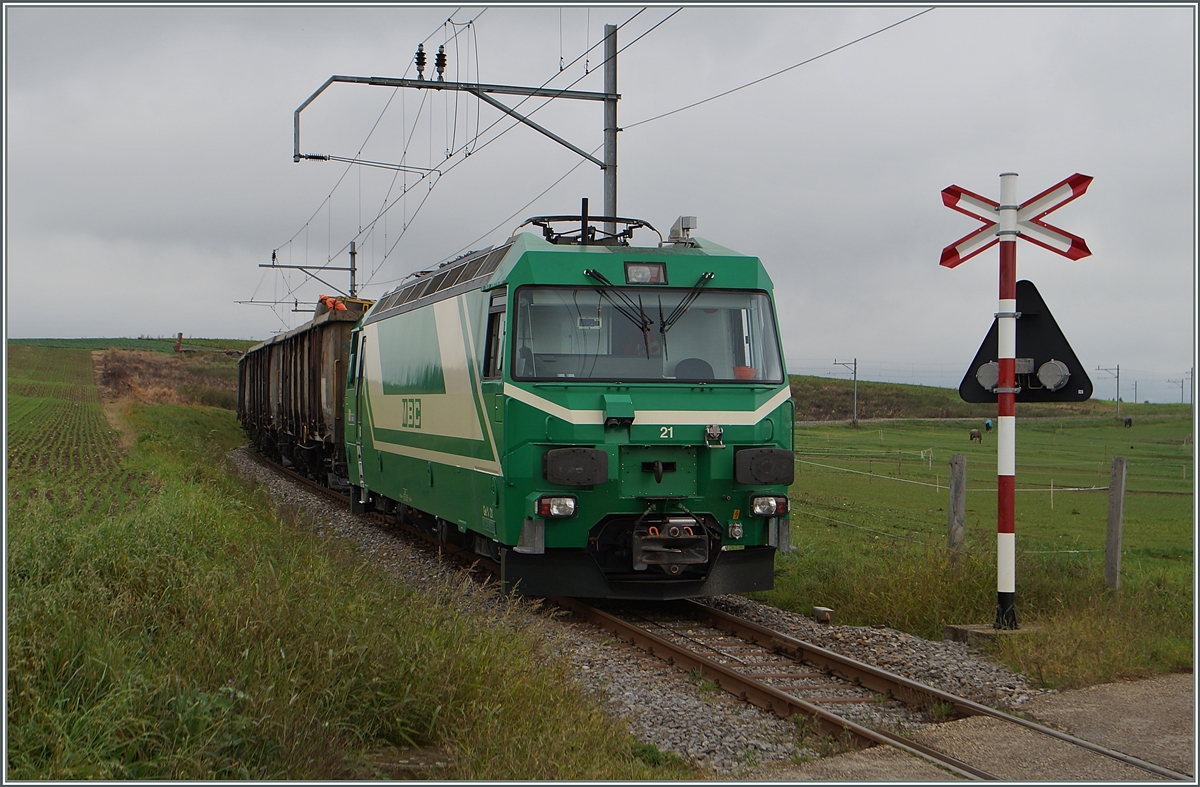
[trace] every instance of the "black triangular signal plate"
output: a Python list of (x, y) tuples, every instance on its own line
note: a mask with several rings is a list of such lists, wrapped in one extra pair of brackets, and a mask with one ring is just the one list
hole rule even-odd
[[(1091, 397), (1093, 390), (1092, 383), (1033, 283), (1026, 279), (1016, 283), (1016, 308), (1019, 313), (1016, 330), (1016, 357), (1018, 361), (1017, 387), (1021, 390), (1016, 394), (1016, 402), (1053, 402), (1084, 401)], [(998, 361), (998, 320), (994, 319), (990, 329), (959, 387), (959, 395), (965, 402), (978, 403), (996, 402), (998, 395), (982, 386), (977, 377), (978, 370), (987, 363)], [(1039, 378), (1038, 371), (1051, 360), (1065, 364), (1069, 373), (1065, 386), (1051, 391)], [(1024, 366), (1031, 368), (1029, 372), (1021, 373)], [(1026, 361), (1020, 359), (1032, 359), (1032, 364)]]

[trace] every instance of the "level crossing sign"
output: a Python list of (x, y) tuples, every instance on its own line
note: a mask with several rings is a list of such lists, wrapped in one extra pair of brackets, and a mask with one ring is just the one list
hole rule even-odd
[[(1041, 221), (1045, 216), (1084, 194), (1094, 178), (1076, 173), (1022, 204), (1016, 206), (1016, 236), (1074, 260), (1078, 260), (1091, 254), (1084, 239)], [(948, 268), (953, 268), (999, 242), (1009, 230), (996, 230), (1002, 208), (1012, 208), (953, 185), (942, 191), (943, 202), (948, 207), (983, 222), (984, 225), (943, 249), (940, 264)]]
[[(951, 269), (992, 246), (999, 244), (999, 301), (993, 328), (995, 346), (994, 361), (981, 362), (981, 355), (989, 354), (990, 333), (960, 389), (960, 395), (968, 401), (989, 401), (985, 398), (969, 399), (968, 395), (977, 395), (969, 379), (974, 372), (978, 395), (994, 395), (997, 406), (997, 629), (1017, 629), (1015, 579), (1015, 485), (1016, 395), (1024, 389), (1017, 384), (1023, 371), (1025, 387), (1032, 389), (1035, 355), (1020, 355), (1018, 321), (1022, 317), (1020, 296), (1016, 278), (1016, 239), (1022, 238), (1075, 261), (1092, 254), (1083, 239), (1042, 221), (1047, 215), (1084, 194), (1093, 178), (1076, 173), (1022, 204), (1017, 202), (1017, 173), (1001, 173), (1000, 203), (953, 185), (941, 191), (944, 205), (982, 222), (982, 226), (942, 250), (940, 265)], [(1090, 381), (1084, 387), (1081, 367), (1072, 368), (1063, 358), (1050, 358), (1035, 370), (1041, 388), (1090, 396)], [(1056, 336), (1061, 335), (1035, 289), (1030, 288), (1039, 303), (1039, 323), (1053, 326)]]

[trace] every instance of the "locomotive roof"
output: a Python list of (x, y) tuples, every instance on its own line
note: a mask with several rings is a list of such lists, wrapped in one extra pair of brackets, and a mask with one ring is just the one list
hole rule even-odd
[[(595, 282), (582, 274), (586, 268), (605, 267), (605, 257), (619, 265), (625, 261), (662, 260), (684, 277), (671, 276), (671, 285), (690, 287), (702, 272), (713, 271), (716, 275), (709, 286), (732, 288), (772, 289), (772, 283), (759, 259), (730, 249), (701, 238), (692, 238), (687, 245), (666, 244), (662, 246), (580, 245), (553, 244), (532, 233), (521, 233), (512, 239), (512, 246), (485, 289), (505, 283), (513, 284), (534, 283), (595, 286)], [(624, 275), (617, 269), (613, 269), (612, 275)]]
[(605, 244), (568, 245), (552, 243), (532, 233), (520, 232), (503, 245), (466, 253), (453, 260), (410, 275), (396, 288), (381, 298), (365, 316), (366, 324), (473, 290), (489, 290), (502, 285), (530, 283), (595, 286), (582, 272), (592, 266), (607, 267), (597, 255), (624, 260), (645, 260), (651, 258), (674, 260), (677, 273), (684, 274), (676, 286), (691, 286), (701, 273), (713, 272), (714, 287), (771, 289), (771, 282), (759, 260), (702, 239), (692, 238), (688, 243), (646, 247)]

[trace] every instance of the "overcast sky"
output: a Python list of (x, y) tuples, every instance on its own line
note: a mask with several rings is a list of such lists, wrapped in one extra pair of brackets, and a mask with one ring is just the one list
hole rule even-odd
[[(1017, 172), (1020, 202), (1077, 172), (1095, 177), (1088, 192), (1046, 220), (1086, 239), (1094, 255), (1075, 262), (1020, 241), (1017, 277), (1033, 280), (1102, 397), (1113, 399), (1119, 363), (1122, 397), (1175, 402), (1194, 362), (1196, 321), (1196, 7), (803, 7), (781, 8), (643, 7), (62, 7), (5, 5), (5, 318), (8, 337), (184, 336), (262, 339), (303, 322), (316, 296), (332, 289), (297, 272), (260, 269), (276, 249), (281, 264), (349, 264), (343, 249), (356, 240), (363, 296), (379, 298), (405, 274), (504, 239), (528, 216), (578, 212), (581, 196), (600, 211), (601, 170), (557, 143), (461, 93), (334, 85), (302, 113), (302, 152), (409, 165), (411, 172), (326, 161), (293, 162), (293, 111), (331, 75), (414, 77), (413, 52), (423, 40), (430, 55), (446, 43), (449, 80), (564, 87), (579, 79), (606, 22), (620, 24), (618, 213), (645, 219), (665, 233), (679, 214), (698, 216), (696, 235), (762, 259), (775, 283), (785, 354), (792, 374), (849, 375), (833, 362), (858, 360), (860, 378), (957, 387), (996, 312), (998, 255), (994, 247), (951, 271), (938, 266), (940, 250), (980, 225), (942, 205), (940, 191), (953, 184), (998, 201), (1001, 172)], [(586, 151), (602, 144), (601, 104), (557, 100), (533, 119)], [(657, 120), (643, 122), (843, 46), (891, 25), (896, 26), (749, 88)], [(602, 91), (602, 47), (595, 48), (574, 89)], [(329, 271), (324, 281), (346, 290), (346, 273)]]

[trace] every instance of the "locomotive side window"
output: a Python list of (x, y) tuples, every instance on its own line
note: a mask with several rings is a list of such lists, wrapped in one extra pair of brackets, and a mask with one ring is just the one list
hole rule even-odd
[(782, 382), (782, 366), (771, 301), (767, 293), (751, 291), (704, 290), (675, 321), (665, 320), (690, 293), (684, 289), (625, 290), (633, 307), (621, 300), (620, 306), (596, 288), (522, 287), (517, 293), (513, 348), (513, 378), (536, 380), (575, 378), (611, 381)]
[(359, 338), (359, 333), (354, 333), (350, 343), (349, 362), (346, 379), (347, 383), (347, 387), (353, 387), (356, 382), (356, 374)]
[(507, 287), (492, 293), (487, 326), (486, 349), (483, 377), (487, 379), (496, 379), (502, 377), (503, 370)]

